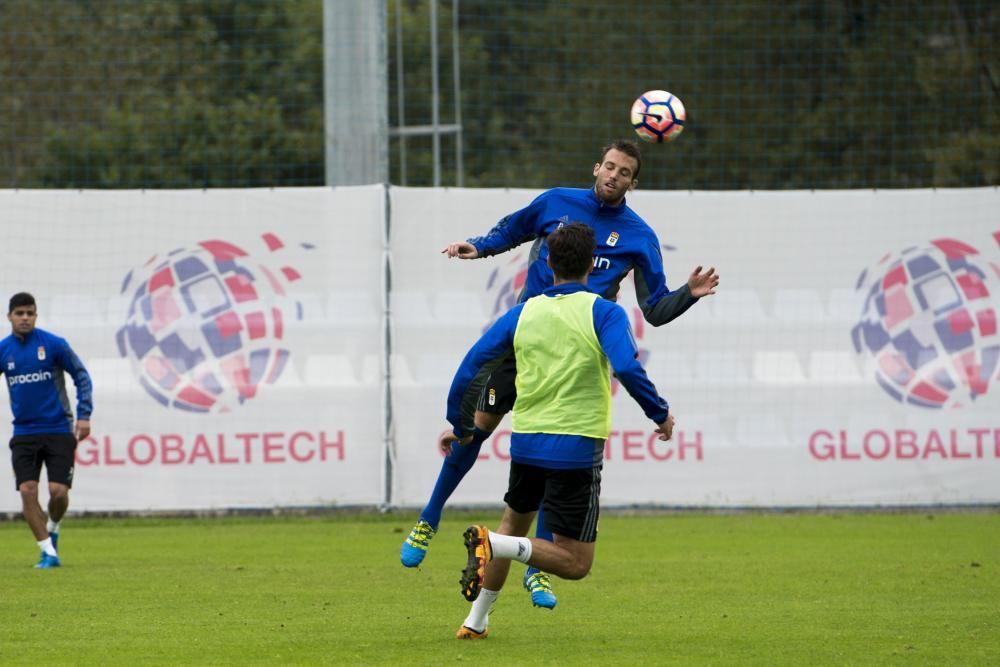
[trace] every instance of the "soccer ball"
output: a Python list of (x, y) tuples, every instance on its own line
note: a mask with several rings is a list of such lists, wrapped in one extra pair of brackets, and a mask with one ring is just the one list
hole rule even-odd
[(652, 90), (644, 93), (633, 102), (631, 109), (631, 122), (635, 131), (643, 141), (660, 143), (675, 140), (685, 128), (686, 114), (684, 106), (680, 99), (665, 90)]

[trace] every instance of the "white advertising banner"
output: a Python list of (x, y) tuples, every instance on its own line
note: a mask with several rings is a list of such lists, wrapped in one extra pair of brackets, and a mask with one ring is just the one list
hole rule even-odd
[[(384, 187), (184, 191), (0, 191), (3, 297), (29, 290), (39, 302), (38, 326), (66, 338), (88, 367), (94, 382), (93, 434), (78, 447), (73, 511), (156, 511), (270, 507), (374, 505), (421, 506), (430, 493), (441, 463), (435, 441), (444, 428), (446, 390), (461, 359), (489, 323), (513, 304), (522, 282), (530, 243), (484, 261), (449, 260), (440, 253), (447, 243), (483, 234), (505, 215), (527, 204), (538, 191), (391, 188), (388, 222)], [(628, 277), (618, 300), (630, 315), (642, 360), (678, 420), (673, 441), (661, 442), (628, 394), (615, 387), (613, 432), (606, 445), (603, 501), (606, 506), (805, 507), (1000, 503), (1000, 191), (986, 188), (957, 190), (784, 192), (634, 192), (628, 202), (659, 233), (668, 283), (676, 290), (696, 265), (715, 266), (723, 278), (718, 294), (704, 299), (675, 321), (656, 329), (643, 321)], [(509, 419), (504, 421), (450, 501), (457, 506), (501, 503), (508, 472)], [(10, 465), (0, 466), (0, 512), (21, 510)]]
[[(1000, 191), (985, 188), (958, 190), (779, 192), (634, 192), (628, 202), (659, 233), (669, 287), (677, 289), (696, 265), (715, 266), (722, 276), (720, 289), (673, 322), (655, 329), (643, 321), (628, 280), (618, 302), (631, 313), (634, 332), (651, 378), (672, 406), (678, 424), (672, 442), (657, 441), (652, 426), (623, 390), (615, 392), (614, 430), (607, 443), (602, 499), (606, 506), (805, 507), (1000, 503)], [(529, 243), (497, 257), (472, 261), (445, 258), (439, 252), (449, 242), (483, 234), (505, 215), (528, 204), (538, 191), (391, 189), (393, 268), (393, 395), (396, 454), (393, 501), (402, 506), (421, 506), (429, 495), (441, 463), (434, 441), (444, 429), (446, 391), (461, 358), (496, 314), (511, 305), (522, 280)], [(507, 479), (509, 420), (505, 420), (451, 500), (453, 504), (501, 503)]]
[[(30, 291), (38, 302), (38, 326), (66, 338), (88, 368), (94, 384), (92, 436), (79, 444), (71, 509), (78, 511), (128, 511), (380, 504), (385, 499), (382, 382), (385, 197), (383, 186), (330, 189), (167, 191), (0, 191), (0, 227), (5, 255), (0, 271), (5, 300), (16, 291)], [(0, 472), (0, 512), (21, 510), (9, 464)]]

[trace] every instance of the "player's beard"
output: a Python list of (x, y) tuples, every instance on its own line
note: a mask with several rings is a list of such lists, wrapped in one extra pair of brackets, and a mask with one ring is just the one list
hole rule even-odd
[(605, 181), (598, 181), (595, 187), (598, 198), (606, 205), (615, 205), (619, 204), (627, 192), (629, 186), (625, 185), (618, 187)]

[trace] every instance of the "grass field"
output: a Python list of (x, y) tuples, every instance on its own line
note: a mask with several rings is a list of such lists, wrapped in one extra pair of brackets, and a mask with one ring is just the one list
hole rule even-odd
[(23, 522), (0, 522), (0, 665), (242, 664), (435, 665), (442, 664), (749, 665), (1000, 665), (1000, 512), (983, 512), (818, 514), (676, 514), (602, 517), (595, 567), (589, 577), (578, 582), (554, 581), (560, 604), (552, 611), (534, 609), (519, 583), (523, 567), (517, 564), (491, 618), (489, 639), (465, 643), (452, 638), (468, 610), (457, 583), (465, 555), (460, 532), (473, 520), (495, 525), (500, 513), (448, 514), (422, 568), (408, 571), (399, 565), (397, 552), (414, 515), (384, 515), (193, 519), (66, 519), (61, 540), (62, 569), (45, 571), (31, 569), (38, 552)]

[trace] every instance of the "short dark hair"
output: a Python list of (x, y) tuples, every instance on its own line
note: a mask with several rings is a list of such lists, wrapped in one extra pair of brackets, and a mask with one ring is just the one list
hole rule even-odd
[(617, 139), (603, 147), (598, 164), (602, 164), (607, 154), (611, 150), (617, 150), (635, 159), (637, 164), (635, 172), (632, 176), (633, 180), (637, 178), (640, 171), (642, 162), (641, 155), (638, 145), (633, 141), (625, 139)]
[(568, 279), (586, 276), (593, 263), (593, 255), (596, 248), (596, 243), (593, 230), (587, 225), (578, 222), (574, 222), (559, 227), (546, 238), (549, 251), (549, 262), (553, 271), (557, 278)]
[(35, 298), (29, 293), (25, 292), (20, 292), (13, 295), (10, 299), (8, 314), (12, 313), (16, 308), (26, 306), (36, 306)]

